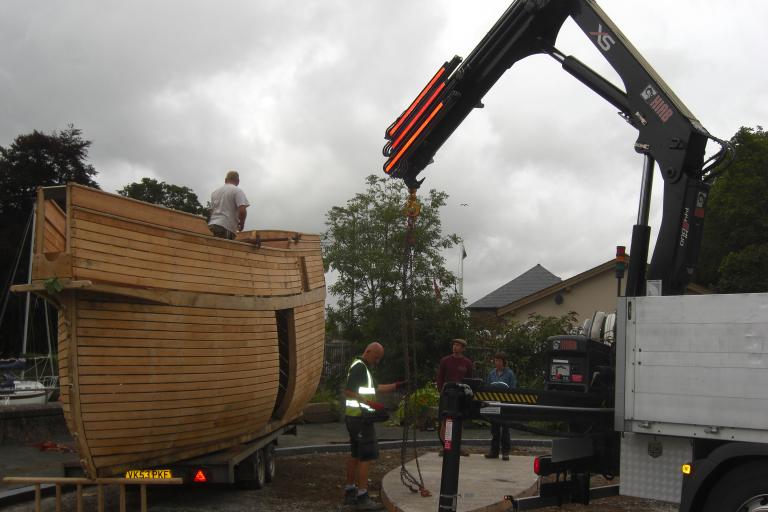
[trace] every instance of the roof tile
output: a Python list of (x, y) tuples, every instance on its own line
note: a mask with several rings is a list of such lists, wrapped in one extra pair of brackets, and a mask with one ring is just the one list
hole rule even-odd
[(562, 281), (562, 279), (556, 276), (539, 264), (537, 265), (485, 296), (470, 305), (469, 309), (496, 309), (505, 306), (545, 288)]

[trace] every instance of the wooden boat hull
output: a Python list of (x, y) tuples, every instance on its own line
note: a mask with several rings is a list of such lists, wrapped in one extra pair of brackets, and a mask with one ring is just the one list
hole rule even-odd
[(212, 238), (202, 218), (75, 185), (40, 190), (38, 197), (38, 218), (32, 288), (52, 301), (59, 309), (59, 352), (61, 399), (67, 424), (77, 443), (82, 465), (90, 476), (106, 476), (132, 469), (158, 466), (222, 449), (263, 436), (296, 419), (316, 389), (323, 362), (325, 285), (318, 236), (269, 231), (240, 234), (248, 242)]

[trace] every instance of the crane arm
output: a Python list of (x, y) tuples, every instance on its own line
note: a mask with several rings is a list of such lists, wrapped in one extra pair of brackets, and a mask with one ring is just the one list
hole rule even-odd
[[(418, 96), (385, 131), (384, 172), (393, 177), (402, 178), (410, 188), (417, 188), (423, 180), (417, 176), (432, 161), (435, 154), (473, 109), (481, 107), (484, 95), (515, 62), (534, 54), (548, 54), (560, 63), (563, 68), (615, 107), (621, 116), (639, 131), (634, 150), (644, 155), (649, 170), (657, 163), (664, 181), (664, 198), (662, 219), (657, 242), (647, 278), (661, 280), (664, 294), (681, 294), (690, 279), (701, 243), (704, 213), (712, 169), (725, 157), (727, 144), (712, 136), (706, 130), (601, 9), (594, 0), (515, 0), (465, 60), (455, 57), (442, 65)], [(564, 55), (555, 46), (557, 36), (567, 17), (572, 18), (621, 78), (624, 88), (620, 89), (574, 57)], [(639, 214), (638, 220), (642, 233), (633, 236), (628, 282), (635, 281), (631, 295), (641, 294), (647, 254), (649, 230)], [(715, 156), (713, 165), (705, 167), (704, 156), (708, 138), (717, 141), (724, 148)]]

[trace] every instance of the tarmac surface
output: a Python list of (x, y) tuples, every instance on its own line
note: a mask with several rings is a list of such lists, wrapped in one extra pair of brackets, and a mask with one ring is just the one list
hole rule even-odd
[[(0, 439), (0, 476), (63, 476), (63, 464), (78, 462), (78, 454), (72, 450), (74, 443), (66, 431), (53, 424), (58, 420), (55, 415), (45, 419), (49, 424), (39, 428), (34, 428), (34, 423), (26, 425), (21, 440), (18, 432), (13, 436), (3, 435)], [(466, 511), (495, 510), (504, 495), (515, 494), (529, 488), (535, 481), (531, 457), (513, 456), (510, 461), (488, 460), (480, 454), (475, 453), (468, 457), (461, 457), (461, 476), (457, 500), (457, 510)], [(435, 431), (417, 431), (415, 442), (421, 447), (433, 447), (434, 451), (420, 449), (419, 466), (426, 488), (430, 489), (433, 496), (426, 498), (410, 491), (401, 483), (399, 468), (386, 475), (382, 483), (382, 499), (390, 511), (417, 512), (437, 509), (442, 461), (437, 455), (439, 444)], [(348, 448), (348, 435), (343, 422), (328, 423), (297, 424), (296, 435), (281, 435), (278, 439), (277, 456), (335, 452), (346, 452)], [(377, 431), (381, 449), (400, 449), (403, 432), (401, 427), (378, 424)], [(490, 446), (489, 430), (465, 428), (463, 436), (464, 446)], [(549, 439), (513, 430), (513, 446), (549, 446)], [(0, 508), (9, 492), (15, 494), (23, 490), (21, 485), (0, 484)], [(414, 475), (418, 474), (415, 461), (407, 467)], [(8, 418), (0, 418), (1, 423)]]

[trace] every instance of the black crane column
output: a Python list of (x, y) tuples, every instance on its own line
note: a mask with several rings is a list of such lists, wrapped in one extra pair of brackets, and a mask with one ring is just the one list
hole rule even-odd
[(443, 459), (438, 512), (457, 511), (458, 486), (462, 432), (462, 424), (463, 420), (470, 417), (473, 392), (469, 386), (456, 383), (446, 383), (440, 398), (440, 419), (445, 422), (445, 432), (443, 444)]
[(625, 292), (626, 297), (645, 296), (645, 277), (650, 238), (649, 216), (655, 159), (645, 153), (644, 158), (643, 174), (638, 209), (637, 224), (633, 226), (630, 256)]

